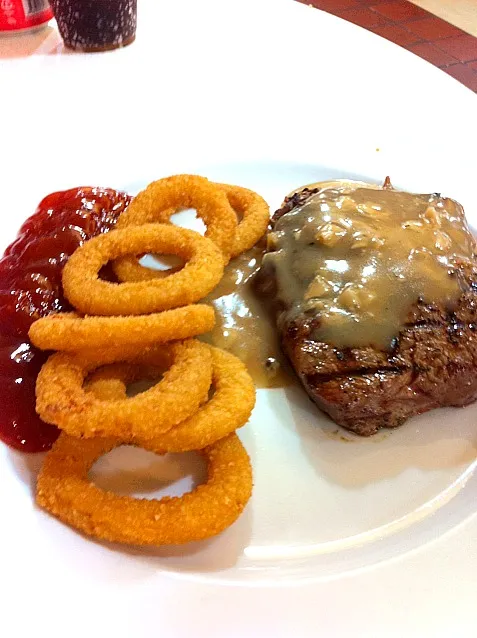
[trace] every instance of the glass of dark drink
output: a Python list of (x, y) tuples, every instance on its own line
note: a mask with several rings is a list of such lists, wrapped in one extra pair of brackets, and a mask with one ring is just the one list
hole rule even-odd
[(134, 41), (136, 32), (137, 12), (137, 0), (50, 0), (50, 4), (55, 15), (60, 33), (66, 46), (71, 49), (83, 51), (104, 51), (126, 46)]

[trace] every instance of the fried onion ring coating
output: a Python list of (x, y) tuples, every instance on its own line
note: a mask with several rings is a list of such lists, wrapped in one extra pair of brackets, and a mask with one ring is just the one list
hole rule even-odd
[[(98, 350), (87, 353), (57, 353), (51, 356), (43, 366), (37, 378), (36, 391), (36, 409), (42, 420), (56, 425), (71, 435), (88, 438), (98, 436), (136, 437), (145, 441), (165, 432), (191, 416), (197, 411), (210, 387), (212, 378), (212, 361), (209, 346), (192, 339), (186, 341), (167, 344), (145, 352), (139, 357), (132, 355), (123, 348), (102, 352)], [(164, 374), (161, 380), (148, 390), (130, 398), (122, 398), (115, 401), (101, 401), (83, 388), (86, 376), (100, 366), (119, 361), (139, 361), (143, 363), (146, 358), (151, 365), (169, 359), (170, 366)]]
[[(229, 202), (240, 220), (237, 227), (229, 258), (234, 258), (255, 245), (266, 232), (270, 219), (269, 207), (265, 200), (259, 195), (253, 191), (242, 187), (225, 184), (213, 184), (226, 193)], [(146, 267), (139, 263), (139, 258), (135, 256), (128, 256), (117, 260), (113, 264), (113, 268), (119, 280), (124, 282), (141, 281), (159, 278), (164, 278), (166, 272)], [(140, 223), (138, 214), (128, 218), (132, 203), (127, 211), (122, 215), (118, 224), (120, 227)], [(172, 209), (167, 209), (157, 216), (158, 221), (167, 222), (176, 210)], [(208, 237), (213, 238), (207, 232)]]
[(89, 348), (138, 344), (144, 346), (175, 340), (182, 340), (206, 333), (215, 326), (215, 314), (212, 307), (204, 304), (195, 304), (147, 315), (104, 317), (91, 316), (81, 317), (74, 313), (62, 313), (49, 315), (34, 322), (29, 331), (29, 338), (35, 346), (44, 350), (53, 350), (76, 351)]
[[(209, 293), (222, 278), (224, 262), (221, 252), (212, 241), (193, 231), (166, 224), (145, 224), (112, 231), (89, 240), (75, 251), (66, 264), (63, 273), (63, 286), (66, 297), (77, 309), (86, 314), (103, 315), (138, 315), (156, 312), (194, 303)], [(101, 268), (111, 260), (127, 254), (137, 255), (144, 252), (152, 252), (177, 255), (186, 261), (185, 267), (165, 278), (147, 281), (117, 284), (99, 279), (98, 274)]]
[[(232, 524), (241, 513), (250, 497), (252, 488), (252, 475), (249, 457), (237, 436), (232, 434), (201, 451), (207, 462), (207, 481), (190, 492), (178, 497), (165, 497), (158, 500), (138, 499), (101, 490), (89, 480), (88, 473), (94, 463), (103, 455), (128, 441), (114, 438), (81, 440), (62, 433), (47, 456), (38, 478), (36, 493), (37, 503), (62, 521), (90, 536), (108, 541), (139, 545), (176, 545), (208, 538), (221, 532)], [(148, 445), (147, 450), (156, 451), (153, 445)]]
[(255, 245), (266, 232), (270, 221), (270, 214), (269, 207), (265, 200), (259, 195), (253, 191), (242, 187), (225, 184), (217, 184), (226, 194), (230, 204), (233, 208), (240, 219), (236, 232), (231, 254), (231, 258), (238, 256)]
[[(255, 388), (253, 382), (244, 365), (236, 356), (211, 346), (212, 360), (212, 384), (215, 389), (214, 395), (196, 413), (165, 433), (154, 437), (153, 443), (156, 451), (167, 452), (183, 452), (203, 448), (214, 443), (245, 424), (249, 418), (255, 402)], [(138, 366), (125, 366), (120, 364), (115, 366), (108, 366), (91, 375), (88, 381), (88, 391), (92, 392), (98, 399), (107, 400), (124, 398), (127, 384), (140, 378), (142, 371)], [(141, 440), (135, 442), (141, 446)]]
[(229, 203), (224, 191), (204, 177), (193, 175), (175, 175), (151, 183), (133, 199), (127, 210), (119, 218), (117, 227), (121, 228), (154, 222), (165, 223), (169, 221), (171, 215), (181, 209), (193, 208), (197, 210), (197, 214), (204, 222), (207, 228), (205, 236), (212, 240), (221, 250), (226, 261), (229, 260), (237, 227), (237, 216)]

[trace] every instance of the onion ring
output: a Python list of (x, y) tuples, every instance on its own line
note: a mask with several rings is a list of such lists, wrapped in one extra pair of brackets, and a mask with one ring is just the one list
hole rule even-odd
[[(217, 348), (211, 347), (212, 359), (212, 383), (215, 388), (215, 392), (212, 398), (200, 408), (198, 412), (163, 434), (154, 437), (153, 444), (156, 451), (167, 452), (182, 452), (204, 448), (229, 434), (245, 424), (249, 418), (255, 402), (255, 386), (243, 363), (233, 355)], [(125, 396), (127, 384), (141, 377), (141, 372), (137, 366), (123, 366), (119, 365), (106, 367), (91, 375), (88, 381), (88, 389), (99, 399), (104, 400), (119, 399)], [(136, 443), (141, 446), (142, 442), (138, 439)]]
[(129, 364), (111, 364), (105, 367), (100, 368), (93, 373), (85, 380), (84, 386), (85, 392), (92, 392), (97, 399), (103, 401), (113, 401), (127, 399), (127, 385), (124, 379), (129, 379)]
[[(175, 342), (145, 351), (138, 359), (121, 349), (103, 352), (99, 350), (88, 353), (57, 353), (51, 356), (43, 366), (37, 378), (36, 391), (36, 409), (41, 418), (48, 423), (52, 423), (74, 436), (87, 437), (102, 436), (137, 437), (144, 441), (168, 430), (196, 412), (201, 404), (211, 384), (212, 374), (211, 352), (208, 346), (196, 340)], [(104, 364), (127, 360), (149, 359), (152, 364), (169, 359), (172, 363), (159, 382), (151, 388), (136, 396), (111, 402), (98, 400), (83, 388), (84, 380), (89, 373)]]
[[(231, 259), (253, 247), (266, 232), (270, 219), (269, 206), (263, 198), (253, 191), (242, 187), (225, 184), (214, 184), (225, 192), (229, 202), (236, 214), (240, 219), (236, 231), (230, 254)], [(168, 272), (146, 267), (139, 263), (139, 258), (135, 256), (128, 256), (117, 260), (113, 264), (113, 269), (119, 280), (123, 282), (142, 281), (159, 278), (164, 278)], [(158, 221), (165, 222), (177, 211), (173, 208), (164, 211), (157, 217)], [(129, 225), (128, 216), (132, 203), (128, 210), (121, 216), (118, 226)], [(134, 215), (132, 219), (137, 220), (138, 216)], [(141, 222), (137, 221), (133, 222), (137, 224)], [(208, 237), (212, 238), (207, 232)]]
[(242, 187), (225, 184), (217, 184), (226, 194), (230, 204), (236, 212), (240, 219), (236, 232), (231, 254), (231, 258), (235, 257), (253, 247), (266, 232), (270, 221), (270, 214), (269, 207), (265, 200), (259, 195), (253, 191)]
[[(105, 365), (95, 370), (85, 379), (84, 388), (86, 392), (92, 392), (97, 399), (104, 401), (113, 401), (128, 398), (128, 386), (136, 381), (156, 381), (162, 376), (164, 369), (164, 365), (161, 366), (155, 365), (151, 362), (147, 363), (147, 357), (143, 357), (143, 363), (140, 363), (142, 357), (138, 357), (135, 362), (128, 362), (116, 363)], [(209, 400), (210, 387), (200, 400), (200, 407)]]
[[(237, 435), (232, 434), (201, 451), (207, 462), (207, 482), (179, 497), (165, 497), (158, 500), (138, 499), (101, 490), (90, 481), (87, 473), (98, 458), (128, 441), (114, 438), (81, 440), (62, 433), (46, 457), (38, 478), (36, 493), (36, 503), (62, 521), (91, 536), (108, 541), (140, 545), (155, 545), (180, 544), (212, 537), (228, 527), (239, 517), (250, 497), (252, 488), (252, 476), (249, 458)], [(152, 445), (148, 445), (147, 450), (156, 451)]]
[[(187, 305), (199, 300), (212, 290), (222, 277), (224, 264), (221, 252), (212, 241), (193, 231), (166, 224), (146, 224), (118, 230), (114, 230), (89, 240), (73, 253), (66, 264), (63, 273), (63, 284), (65, 295), (74, 306), (85, 314), (104, 315), (134, 315), (145, 314)], [(178, 255), (188, 262), (181, 270), (164, 278), (150, 281), (117, 284), (98, 279), (100, 268), (113, 259), (128, 254), (137, 254), (142, 252), (154, 252)]]
[(195, 208), (198, 216), (204, 221), (207, 228), (205, 235), (219, 247), (227, 262), (230, 256), (237, 227), (237, 217), (230, 205), (224, 192), (206, 178), (194, 175), (176, 175), (153, 182), (133, 199), (127, 210), (119, 218), (117, 227), (122, 228), (146, 223), (157, 222), (163, 223), (168, 222), (171, 215), (180, 209), (189, 208)]
[(215, 326), (215, 315), (212, 307), (204, 304), (196, 304), (152, 314), (136, 316), (96, 317), (91, 316), (81, 317), (75, 313), (62, 313), (49, 315), (34, 322), (29, 331), (29, 338), (35, 346), (44, 350), (52, 350), (75, 351), (89, 348), (138, 344), (144, 346), (175, 340), (183, 340), (209, 331)]

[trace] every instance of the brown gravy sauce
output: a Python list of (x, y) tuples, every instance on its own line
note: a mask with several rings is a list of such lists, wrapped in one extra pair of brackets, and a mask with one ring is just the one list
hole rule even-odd
[(216, 327), (201, 339), (235, 355), (244, 362), (257, 387), (264, 388), (283, 387), (290, 382), (279, 344), (279, 339), (274, 320), (269, 314), (252, 289), (252, 281), (260, 266), (265, 249), (264, 245), (258, 245), (229, 262), (220, 284), (202, 301), (211, 303), (216, 311)]
[(278, 297), (286, 309), (280, 319), (284, 321), (304, 312), (319, 316), (313, 337), (340, 347), (373, 345), (383, 349), (388, 348), (404, 323), (411, 307), (420, 297), (429, 302), (439, 302), (451, 308), (462, 292), (462, 283), (454, 270), (460, 262), (473, 260), (475, 245), (459, 203), (436, 194), (428, 195), (413, 194), (366, 184), (342, 181), (313, 184), (307, 188), (319, 187), (320, 191), (299, 207), (283, 215), (276, 223), (268, 238), (269, 251), (262, 261), (275, 271), (278, 287)]

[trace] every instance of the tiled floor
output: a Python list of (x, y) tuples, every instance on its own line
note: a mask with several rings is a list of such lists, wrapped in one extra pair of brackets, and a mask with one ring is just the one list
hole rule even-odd
[[(440, 68), (473, 90), (477, 92), (477, 38), (406, 0), (297, 0), (324, 10), (359, 25), (400, 45)], [(477, 19), (477, 1), (475, 9)]]

